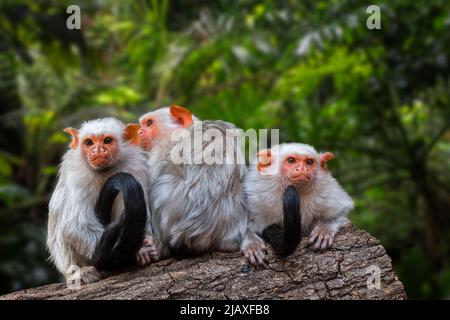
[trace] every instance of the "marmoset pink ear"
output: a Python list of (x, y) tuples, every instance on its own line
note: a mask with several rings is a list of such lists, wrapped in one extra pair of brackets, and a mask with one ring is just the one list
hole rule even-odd
[(70, 127), (66, 128), (63, 131), (71, 135), (72, 136), (72, 140), (69, 146), (73, 149), (77, 149), (78, 144), (79, 140), (78, 135), (78, 130), (74, 128)]
[(266, 149), (262, 149), (264, 150), (260, 150), (257, 154), (258, 158), (257, 170), (260, 172), (265, 168), (271, 165), (272, 161), (272, 154), (271, 150)]
[(170, 108), (170, 113), (177, 123), (181, 125), (183, 128), (187, 128), (191, 125), (193, 121), (192, 114), (189, 109), (179, 106), (175, 105), (171, 105)]
[(126, 126), (123, 133), (123, 137), (125, 141), (128, 141), (133, 144), (138, 145), (140, 144), (140, 138), (138, 133), (141, 127), (137, 124), (131, 123)]
[(320, 164), (322, 168), (328, 170), (327, 166), (327, 162), (330, 160), (335, 158), (335, 155), (333, 153), (329, 152), (325, 152), (320, 155)]

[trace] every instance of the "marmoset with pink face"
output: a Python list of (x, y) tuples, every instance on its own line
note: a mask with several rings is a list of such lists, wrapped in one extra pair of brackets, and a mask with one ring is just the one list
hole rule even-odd
[[(152, 252), (152, 234), (151, 217), (146, 194), (150, 183), (147, 173), (146, 157), (139, 146), (138, 125), (126, 125), (115, 118), (104, 118), (85, 122), (80, 129), (68, 128), (64, 130), (72, 136), (70, 147), (64, 155), (59, 171), (58, 181), (49, 203), (49, 212), (47, 245), (51, 259), (59, 271), (67, 277), (71, 275), (72, 265), (81, 268), (80, 275), (82, 283), (90, 283), (99, 280), (105, 273), (138, 264), (144, 266), (150, 264)], [(119, 191), (122, 196), (117, 198)]]
[(301, 201), (298, 214), (301, 215), (301, 228), (303, 235), (309, 235), (308, 241), (316, 250), (330, 247), (339, 228), (349, 222), (347, 216), (354, 206), (353, 200), (333, 177), (327, 167), (327, 162), (335, 157), (331, 152), (319, 153), (310, 145), (298, 143), (289, 143), (275, 146), (268, 150), (261, 150), (258, 154), (258, 163), (251, 168), (245, 180), (244, 185), (249, 211), (249, 229), (257, 234), (262, 234), (264, 229), (270, 225), (283, 223), (283, 199), (285, 191), (292, 186), (298, 191)]
[[(236, 128), (233, 124), (218, 120), (208, 120), (200, 122), (187, 108), (173, 105), (144, 114), (139, 120), (141, 127), (139, 131), (141, 147), (148, 152), (148, 170), (151, 180), (149, 195), (151, 204), (153, 228), (157, 241), (147, 248), (152, 249), (151, 257), (155, 260), (173, 254), (181, 257), (199, 254), (215, 250), (222, 251), (232, 251), (245, 250), (242, 244), (250, 245), (254, 243), (249, 239), (243, 241), (246, 235), (247, 217), (242, 189), (242, 181), (247, 170), (242, 152), (238, 146), (233, 144), (226, 144), (226, 132)], [(214, 130), (226, 145), (221, 154), (224, 160), (228, 154), (234, 159), (240, 159), (236, 163), (224, 164), (208, 164), (204, 162), (199, 164), (173, 162), (172, 154), (180, 140), (184, 145), (194, 137), (195, 130), (199, 130), (202, 135), (209, 130)], [(214, 142), (202, 140), (200, 146), (202, 154)], [(193, 155), (199, 152), (194, 141), (185, 152)], [(179, 132), (188, 133), (177, 140), (172, 138)]]

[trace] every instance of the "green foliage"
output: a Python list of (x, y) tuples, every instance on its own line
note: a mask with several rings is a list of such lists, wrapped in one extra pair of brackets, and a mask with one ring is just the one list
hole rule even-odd
[(171, 103), (189, 106), (201, 119), (224, 119), (244, 128), (280, 128), (282, 141), (301, 141), (315, 145), (318, 149), (333, 151), (338, 157), (330, 168), (355, 200), (357, 206), (351, 214), (352, 221), (381, 240), (393, 260), (395, 267), (411, 298), (441, 298), (450, 296), (450, 161), (450, 32), (450, 2), (443, 0), (424, 1), (380, 1), (382, 30), (367, 30), (366, 4), (355, 0), (337, 1), (159, 1), (154, 0), (122, 1), (76, 1), (82, 11), (82, 30), (69, 30), (65, 27), (66, 7), (75, 1), (34, 1), (18, 0), (0, 3), (0, 204), (0, 293), (56, 280), (56, 271), (46, 262), (45, 231), (48, 199), (55, 183), (57, 166), (69, 140), (61, 130), (68, 126), (77, 126), (86, 119), (109, 115), (135, 122), (142, 112)]

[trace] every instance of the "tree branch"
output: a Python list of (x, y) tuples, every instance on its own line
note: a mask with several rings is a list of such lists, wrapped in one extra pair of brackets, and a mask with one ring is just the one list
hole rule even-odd
[(332, 248), (322, 252), (316, 252), (306, 247), (307, 238), (303, 238), (299, 248), (283, 262), (271, 253), (267, 267), (258, 270), (252, 269), (247, 273), (242, 272), (242, 256), (238, 253), (214, 253), (195, 258), (181, 260), (167, 259), (151, 265), (144, 269), (136, 270), (107, 278), (97, 283), (82, 286), (78, 289), (68, 289), (65, 283), (53, 284), (33, 289), (24, 290), (0, 297), (0, 300), (9, 299), (182, 299), (406, 299), (403, 286), (396, 276), (385, 250), (375, 238), (349, 224), (341, 229)]

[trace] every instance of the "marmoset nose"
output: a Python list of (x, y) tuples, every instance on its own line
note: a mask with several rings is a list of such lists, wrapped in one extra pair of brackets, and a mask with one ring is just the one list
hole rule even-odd
[(106, 153), (106, 149), (99, 145), (97, 145), (97, 146), (93, 148), (91, 152), (92, 152), (92, 154), (96, 155)]

